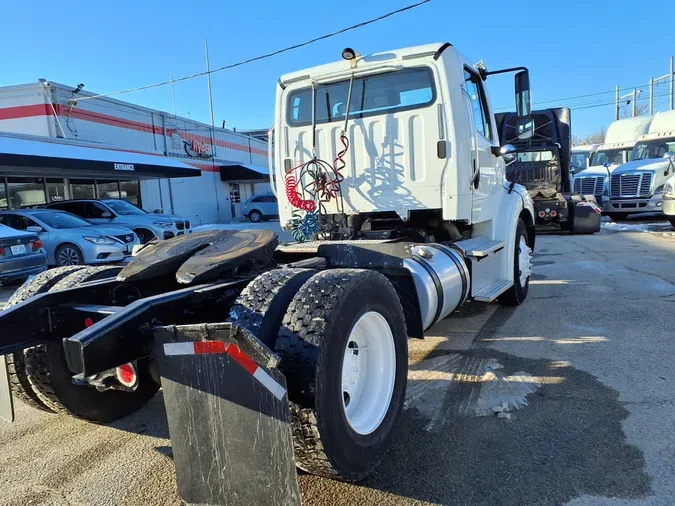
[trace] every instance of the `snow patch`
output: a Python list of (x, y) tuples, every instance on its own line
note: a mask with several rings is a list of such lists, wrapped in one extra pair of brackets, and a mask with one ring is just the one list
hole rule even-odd
[(646, 223), (619, 223), (611, 221), (603, 221), (601, 224), (602, 228), (607, 230), (616, 231), (643, 232), (647, 233), (654, 232), (664, 232), (671, 229), (672, 225), (668, 222)]

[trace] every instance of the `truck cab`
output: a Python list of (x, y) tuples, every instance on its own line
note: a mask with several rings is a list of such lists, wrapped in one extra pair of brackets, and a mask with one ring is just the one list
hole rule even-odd
[(592, 159), (595, 153), (601, 145), (599, 144), (582, 144), (584, 145), (575, 146), (571, 149), (570, 172), (573, 175), (590, 167)]
[(648, 133), (653, 116), (639, 116), (615, 121), (608, 128), (604, 143), (598, 147), (590, 160), (590, 167), (584, 170), (576, 172), (574, 176), (573, 189), (576, 193), (587, 195), (594, 195), (600, 205), (608, 199), (609, 190), (607, 178), (616, 168), (630, 160), (632, 150), (640, 136)]
[[(451, 222), (461, 231), (472, 227), (491, 237), (503, 228), (504, 206), (520, 205), (532, 215), (531, 202), (525, 190), (517, 185), (509, 191), (505, 178), (505, 157), (512, 157), (514, 149), (502, 145), (485, 84), (489, 72), (474, 63), (448, 43), (438, 43), (353, 58), (288, 74), (281, 77), (277, 91), (275, 158), (276, 179), (280, 193), (293, 197), (279, 199), (280, 222), (287, 231), (298, 226), (298, 216), (303, 215), (302, 202), (314, 199), (317, 189), (322, 196), (316, 206), (304, 203), (330, 226), (332, 236), (354, 237), (379, 229), (391, 235), (402, 229), (437, 223), (436, 230), (426, 230), (437, 237), (444, 236), (444, 223)], [(325, 166), (335, 165), (337, 182), (328, 188), (312, 180), (314, 168), (305, 165), (315, 157)], [(531, 135), (533, 124), (528, 124), (524, 114), (517, 137)]]
[(675, 110), (656, 114), (651, 122), (648, 133), (640, 136), (632, 150), (630, 161), (620, 166), (611, 173), (608, 189), (608, 198), (603, 203), (603, 211), (615, 219), (625, 219), (629, 214), (663, 212), (664, 183), (675, 173)]

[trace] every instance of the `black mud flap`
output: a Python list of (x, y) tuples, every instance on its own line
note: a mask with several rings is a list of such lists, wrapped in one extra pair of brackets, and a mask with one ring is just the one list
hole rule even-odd
[(295, 465), (285, 378), (277, 369), (278, 357), (251, 334), (229, 323), (159, 327), (154, 330), (159, 366), (176, 469), (178, 492), (187, 504), (213, 505), (301, 505)]
[(601, 228), (601, 212), (596, 203), (589, 201), (573, 202), (569, 202), (572, 219), (571, 234), (591, 234), (599, 232)]
[(5, 355), (0, 355), (0, 418), (8, 422), (14, 422), (14, 413), (12, 396), (7, 367), (7, 361)]

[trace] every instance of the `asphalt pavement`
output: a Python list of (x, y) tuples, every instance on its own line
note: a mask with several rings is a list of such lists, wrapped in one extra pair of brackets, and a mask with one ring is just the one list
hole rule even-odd
[[(480, 505), (672, 505), (675, 501), (675, 435), (672, 428), (675, 417), (675, 336), (671, 319), (675, 302), (675, 232), (659, 224), (619, 230), (607, 225), (597, 236), (539, 235), (528, 300), (518, 308), (470, 303), (429, 331), (426, 339), (410, 341), (410, 370), (406, 407), (392, 448), (376, 472), (361, 484), (348, 484), (302, 474), (298, 477), (305, 505), (405, 505), (409, 504)], [(144, 409), (117, 422), (102, 426), (40, 412), (18, 404), (17, 423), (0, 425), (0, 504), (180, 505), (161, 392)]]

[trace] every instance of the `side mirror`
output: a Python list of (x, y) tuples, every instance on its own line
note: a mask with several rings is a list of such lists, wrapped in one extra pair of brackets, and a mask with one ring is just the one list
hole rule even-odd
[(611, 161), (610, 163), (609, 161), (605, 163), (604, 166), (606, 168), (610, 168), (612, 164), (611, 165)]
[(161, 209), (156, 209), (152, 212), (155, 214), (163, 214), (163, 210)]
[(529, 74), (527, 70), (519, 71), (515, 76), (515, 90), (516, 112), (519, 117), (529, 117), (531, 113), (531, 102), (530, 93)]
[(529, 116), (519, 117), (515, 125), (517, 138), (520, 140), (527, 140), (533, 137), (535, 128), (534, 120)]
[(36, 233), (40, 233), (44, 231), (44, 230), (42, 227), (38, 226), (29, 226), (25, 229), (29, 232)]
[(105, 211), (101, 214), (101, 218), (111, 219), (113, 217), (111, 213), (107, 211)]
[(664, 154), (664, 158), (668, 160), (670, 162), (668, 167), (664, 173), (664, 177), (665, 176), (669, 175), (671, 166), (675, 160), (675, 153), (671, 152), (667, 152)]
[(500, 147), (494, 146), (492, 148), (492, 152), (494, 156), (502, 157), (507, 164), (512, 163), (516, 158), (517, 154), (517, 150), (513, 145), (509, 144), (504, 144), (506, 145)]

